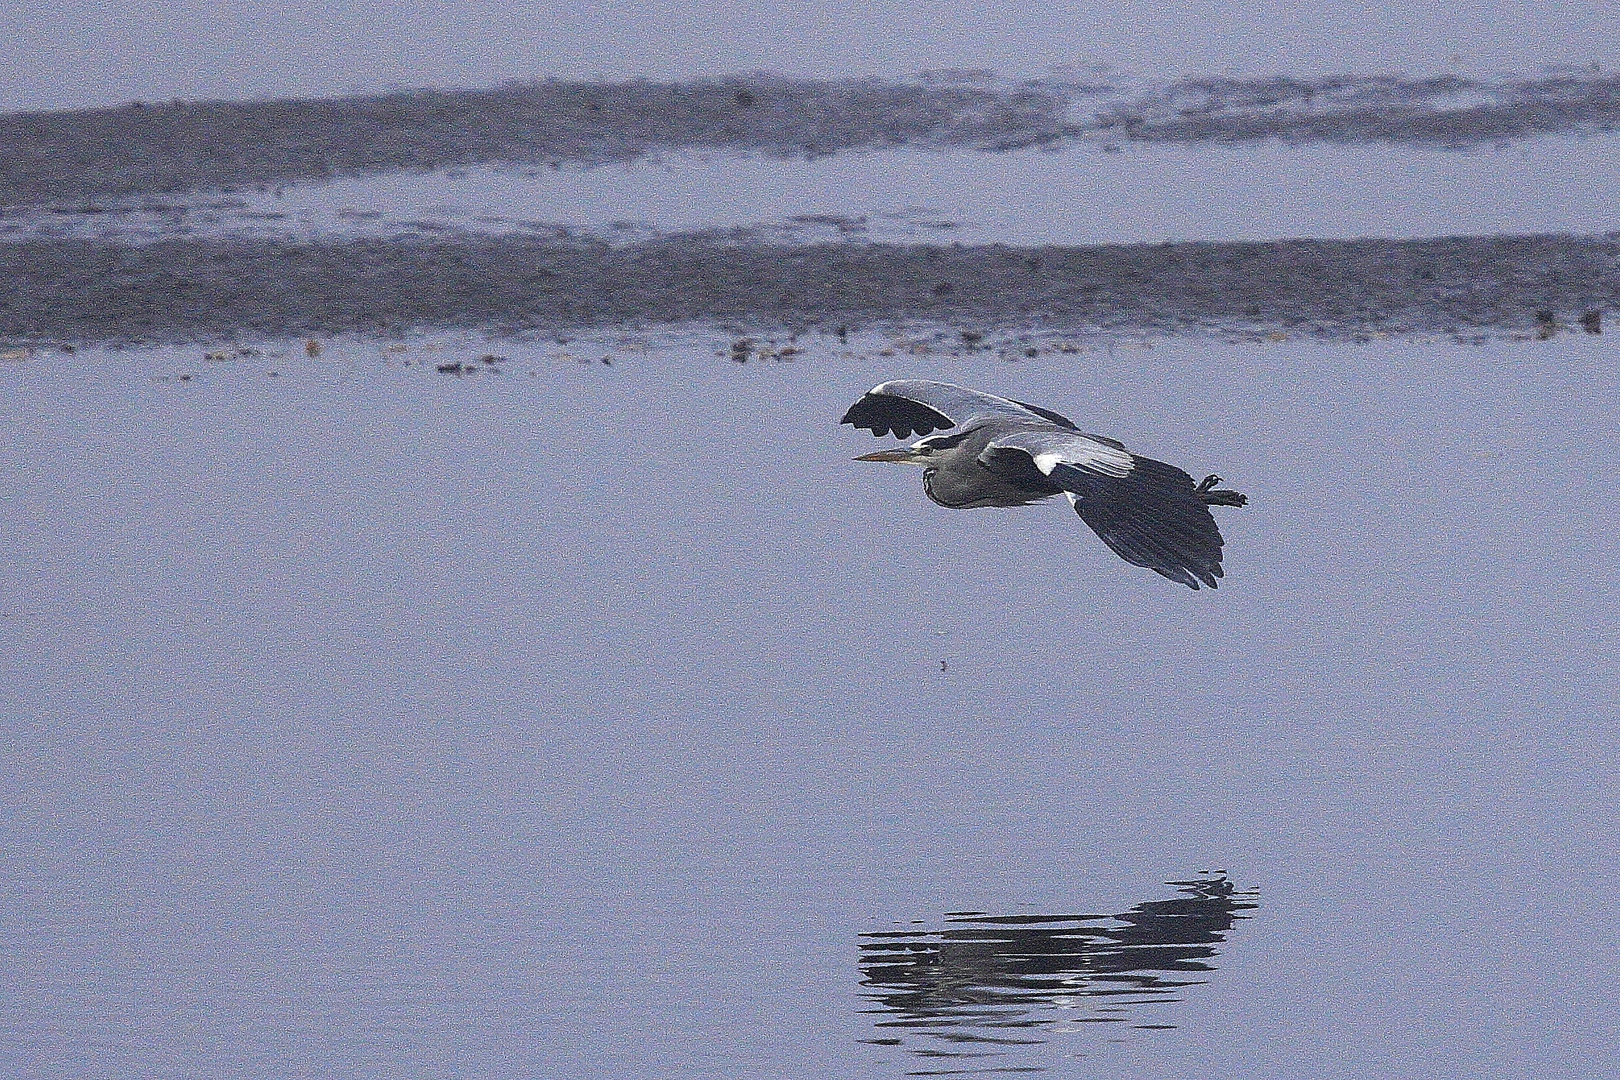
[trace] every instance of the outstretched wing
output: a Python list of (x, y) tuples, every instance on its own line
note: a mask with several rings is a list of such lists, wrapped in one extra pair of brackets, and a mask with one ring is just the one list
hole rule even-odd
[(896, 380), (883, 383), (870, 390), (846, 412), (840, 422), (871, 431), (878, 437), (892, 431), (897, 438), (908, 438), (913, 434), (926, 435), (937, 429), (947, 429), (981, 419), (997, 418), (1052, 423), (1074, 431), (1075, 425), (1065, 417), (1046, 409), (947, 383), (924, 380)]
[(1122, 559), (1198, 590), (1200, 583), (1213, 589), (1224, 574), (1221, 564), (1223, 539), (1191, 476), (1175, 466), (1131, 454), (1118, 445), (1079, 433), (1034, 430), (1011, 433), (993, 440), (978, 459), (992, 471), (1010, 471), (1032, 465), (1064, 490), (1081, 519)]

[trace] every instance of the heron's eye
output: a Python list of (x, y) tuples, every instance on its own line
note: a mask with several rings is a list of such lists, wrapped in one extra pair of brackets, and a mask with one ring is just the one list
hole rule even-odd
[(945, 435), (933, 436), (914, 445), (913, 450), (931, 454), (937, 452), (956, 447), (966, 439), (971, 432), (964, 431)]

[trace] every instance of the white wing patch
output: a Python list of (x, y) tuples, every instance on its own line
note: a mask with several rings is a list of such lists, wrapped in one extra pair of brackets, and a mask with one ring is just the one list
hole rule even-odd
[[(1046, 446), (1031, 454), (1034, 464), (1043, 474), (1050, 475), (1058, 464), (1068, 465), (1091, 472), (1119, 478), (1129, 475), (1134, 465), (1134, 458), (1129, 452), (1082, 436), (1061, 436), (1061, 445), (1053, 446), (1059, 440), (1047, 435), (1042, 441)], [(1022, 446), (1016, 436), (1010, 439), (997, 440), (1000, 444), (1014, 446), (1035, 451), (1036, 447)]]

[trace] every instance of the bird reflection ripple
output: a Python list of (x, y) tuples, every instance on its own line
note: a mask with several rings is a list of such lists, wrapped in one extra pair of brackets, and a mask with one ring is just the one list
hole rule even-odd
[(1257, 893), (1238, 891), (1224, 874), (1168, 883), (1178, 891), (1174, 898), (1144, 902), (1120, 914), (1022, 914), (998, 916), (968, 911), (947, 913), (943, 930), (909, 929), (861, 934), (860, 953), (863, 992), (881, 1035), (866, 1042), (903, 1048), (937, 1066), (907, 1075), (953, 1075), (974, 1072), (1031, 1072), (1042, 1066), (1015, 1060), (1020, 1048), (1041, 1046), (1050, 1034), (1082, 1024), (1122, 1025), (1147, 1030), (1176, 1027), (1149, 1007), (1178, 1001), (1181, 990), (1204, 982), (1226, 934), (1257, 905)]

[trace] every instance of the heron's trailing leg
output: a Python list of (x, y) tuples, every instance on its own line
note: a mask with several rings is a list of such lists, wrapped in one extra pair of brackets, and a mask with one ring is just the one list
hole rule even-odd
[(1249, 500), (1246, 495), (1231, 489), (1218, 489), (1214, 486), (1222, 481), (1218, 475), (1210, 474), (1197, 485), (1195, 492), (1206, 505), (1245, 506)]

